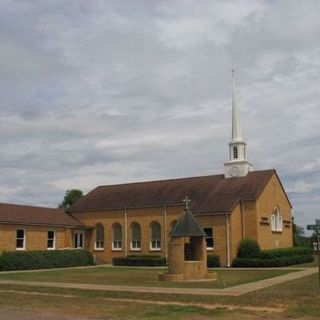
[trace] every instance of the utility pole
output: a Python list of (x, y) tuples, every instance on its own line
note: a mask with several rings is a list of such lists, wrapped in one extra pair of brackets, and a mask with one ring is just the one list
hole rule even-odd
[(315, 233), (317, 241), (317, 252), (318, 268), (319, 286), (320, 289), (320, 219), (316, 219), (315, 224), (313, 225), (307, 225), (307, 230), (313, 230)]

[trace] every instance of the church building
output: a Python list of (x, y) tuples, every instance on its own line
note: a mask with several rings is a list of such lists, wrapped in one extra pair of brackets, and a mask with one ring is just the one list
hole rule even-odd
[(167, 257), (170, 232), (185, 207), (183, 200), (187, 197), (191, 200), (190, 209), (206, 233), (207, 254), (219, 255), (222, 265), (229, 266), (237, 254), (239, 242), (245, 238), (255, 239), (262, 249), (292, 247), (292, 224), (291, 205), (275, 169), (254, 171), (246, 155), (246, 143), (241, 134), (235, 94), (234, 81), (232, 77), (232, 137), (229, 143), (229, 159), (224, 165), (224, 174), (155, 181), (99, 186), (78, 201), (66, 212), (56, 209), (52, 209), (4, 204), (0, 205), (0, 250), (21, 250), (75, 248), (84, 248), (93, 252), (98, 262), (112, 262), (112, 258), (121, 256), (145, 254), (155, 254)]

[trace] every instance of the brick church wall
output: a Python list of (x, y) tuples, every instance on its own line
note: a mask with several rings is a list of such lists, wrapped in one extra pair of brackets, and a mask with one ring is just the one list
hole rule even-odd
[[(257, 239), (262, 249), (271, 249), (283, 247), (283, 248), (292, 246), (292, 238), (291, 207), (279, 181), (278, 177), (274, 174), (268, 183), (259, 199), (258, 199), (256, 204), (257, 210), (257, 214), (258, 234)], [(271, 230), (271, 216), (276, 206), (278, 207), (283, 220), (283, 230), (280, 232)], [(266, 224), (268, 221), (269, 225)]]
[(47, 250), (47, 232), (50, 230), (56, 230), (56, 249), (66, 248), (70, 246), (70, 241), (66, 241), (66, 232), (65, 228), (57, 227), (59, 228), (51, 228), (44, 226), (34, 226), (12, 225), (0, 224), (0, 251), (16, 251), (16, 229), (25, 229), (25, 250)]

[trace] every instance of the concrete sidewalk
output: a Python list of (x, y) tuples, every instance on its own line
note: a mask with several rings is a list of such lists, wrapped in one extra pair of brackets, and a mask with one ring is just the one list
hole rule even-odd
[(80, 289), (84, 290), (107, 291), (137, 292), (144, 293), (178, 294), (199, 295), (235, 296), (239, 296), (251, 292), (289, 281), (311, 275), (318, 272), (318, 268), (309, 268), (303, 270), (267, 279), (223, 289), (212, 289), (190, 288), (180, 288), (158, 287), (125, 286), (115, 285), (102, 285), (92, 284), (70, 283), (44, 282), (28, 281), (0, 280), (0, 284), (39, 287), (59, 288), (68, 289)]

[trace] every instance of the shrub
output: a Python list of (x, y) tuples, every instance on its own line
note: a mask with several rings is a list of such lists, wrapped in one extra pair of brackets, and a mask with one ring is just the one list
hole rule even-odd
[(295, 256), (312, 254), (313, 252), (311, 248), (305, 247), (293, 247), (291, 248), (284, 248), (268, 250), (263, 250), (259, 253), (258, 258), (263, 259), (270, 259), (284, 257), (290, 257)]
[(314, 260), (312, 249), (307, 247), (294, 247), (292, 248), (284, 248), (268, 250), (261, 250), (256, 257), (252, 258), (246, 257), (238, 257), (233, 260), (232, 265), (234, 267), (278, 267), (304, 263), (311, 262)]
[(313, 255), (296, 255), (298, 256), (285, 257), (269, 259), (253, 258), (235, 258), (232, 263), (232, 267), (279, 267), (292, 265), (310, 262), (312, 262), (314, 258)]
[(207, 267), (220, 267), (220, 257), (217, 255), (211, 254), (213, 255), (208, 255), (207, 258)]
[(89, 251), (83, 250), (50, 250), (48, 251), (26, 251), (4, 252), (0, 257), (0, 271), (40, 269), (59, 268), (81, 266), (94, 265), (94, 261), (93, 256)]
[(113, 265), (118, 266), (165, 266), (166, 264), (166, 259), (162, 257), (154, 255), (131, 255), (133, 256), (121, 257), (113, 258)]
[(256, 241), (252, 239), (250, 239), (246, 238), (248, 239), (243, 239), (240, 243), (237, 257), (242, 258), (257, 258), (260, 252), (260, 247)]

